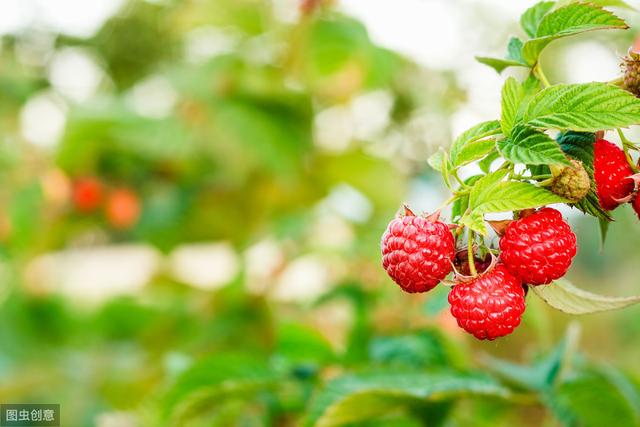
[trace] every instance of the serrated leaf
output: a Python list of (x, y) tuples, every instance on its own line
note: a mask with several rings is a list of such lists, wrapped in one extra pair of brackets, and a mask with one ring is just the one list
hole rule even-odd
[(469, 162), (478, 158), (472, 158), (478, 153), (484, 150), (487, 155), (486, 144), (480, 145), (475, 147), (471, 147), (467, 153), (464, 152), (465, 147), (470, 144), (491, 136), (498, 135), (501, 131), (500, 121), (494, 120), (480, 123), (467, 130), (457, 137), (453, 143), (450, 150), (450, 157), (451, 163), (454, 168), (460, 166), (465, 162)]
[(532, 128), (525, 126), (519, 125), (514, 128), (510, 137), (498, 141), (497, 146), (504, 158), (514, 163), (519, 163), (531, 165), (547, 165), (551, 164), (570, 165), (570, 164), (557, 142), (552, 139), (547, 135)]
[(427, 162), (434, 170), (438, 171), (442, 171), (443, 167), (443, 162), (445, 158), (444, 151), (441, 147), (440, 149), (433, 154), (428, 158)]
[(546, 14), (540, 21), (536, 31), (535, 37), (525, 43), (522, 49), (522, 54), (527, 63), (531, 65), (535, 64), (540, 54), (545, 47), (554, 40), (588, 31), (604, 29), (624, 29), (628, 28), (626, 23), (611, 12), (603, 9), (599, 6), (591, 4), (581, 3), (572, 3)]
[(485, 158), (478, 162), (478, 166), (480, 167), (481, 171), (487, 174), (489, 173), (492, 163), (500, 157), (500, 155), (497, 151), (497, 150), (492, 152), (487, 156)]
[(496, 148), (496, 144), (494, 138), (489, 138), (471, 142), (467, 144), (461, 149), (456, 158), (455, 167), (462, 166), (484, 157)]
[(485, 235), (486, 229), (483, 220), (483, 215), (487, 213), (496, 213), (533, 208), (549, 204), (567, 202), (563, 198), (542, 188), (525, 182), (503, 181), (506, 176), (507, 171), (498, 171), (481, 178), (473, 187), (470, 194), (469, 204), (471, 212), (462, 218), (460, 222)]
[(541, 91), (532, 98), (528, 104), (523, 116), (523, 122), (533, 127), (592, 132), (604, 129), (609, 129), (628, 126), (640, 123), (640, 100), (628, 92), (616, 86), (604, 83), (586, 83), (582, 84), (564, 84), (551, 86)]
[(577, 160), (581, 161), (585, 169), (588, 173), (590, 177), (593, 177), (594, 147), (595, 140), (596, 138), (594, 133), (585, 132), (566, 131), (568, 132), (561, 133), (557, 138), (560, 148), (568, 155)]
[(529, 37), (535, 37), (539, 24), (542, 19), (551, 9), (555, 3), (552, 1), (543, 1), (536, 4), (525, 11), (521, 17), (520, 22), (521, 26), (525, 32)]
[(515, 66), (522, 67), (528, 67), (528, 64), (519, 62), (514, 60), (496, 58), (490, 57), (476, 56), (475, 59), (479, 62), (492, 68), (497, 72), (500, 73), (505, 69), (509, 67)]
[(304, 425), (308, 427), (334, 427), (361, 423), (367, 420), (379, 418), (395, 410), (422, 403), (428, 403), (434, 398), (441, 400), (470, 395), (506, 398), (510, 397), (510, 391), (488, 376), (448, 372), (427, 374), (422, 372), (409, 373), (401, 372), (379, 374), (366, 374), (347, 376), (332, 381), (312, 402)]
[(592, 293), (578, 288), (574, 286), (566, 280), (558, 280), (549, 285), (531, 287), (534, 293), (552, 307), (560, 311), (571, 314), (588, 314), (618, 309), (640, 303), (640, 296), (618, 297), (605, 296)]
[(521, 84), (513, 77), (509, 77), (505, 82), (502, 88), (501, 99), (501, 126), (503, 134), (509, 136), (512, 129), (515, 123), (518, 110), (524, 97), (524, 90)]
[[(632, 10), (637, 10), (623, 0), (589, 0), (588, 3), (603, 7), (615, 7), (623, 9)], [(558, 8), (572, 3), (586, 2), (583, 0), (560, 0), (557, 4)]]
[(524, 44), (522, 40), (516, 37), (511, 37), (508, 43), (507, 50), (506, 59), (515, 61), (523, 65), (527, 65), (522, 55), (522, 49)]

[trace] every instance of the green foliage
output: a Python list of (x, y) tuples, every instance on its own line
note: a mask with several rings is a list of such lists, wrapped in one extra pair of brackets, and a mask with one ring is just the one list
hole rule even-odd
[(504, 181), (507, 171), (498, 171), (485, 176), (476, 182), (471, 191), (469, 201), (470, 213), (462, 217), (461, 222), (478, 233), (485, 234), (486, 230), (482, 216), (487, 213), (503, 212), (533, 208), (553, 203), (562, 203), (564, 199), (544, 189), (525, 182)]
[(450, 158), (453, 167), (458, 167), (478, 159), (487, 154), (493, 146), (493, 139), (485, 139), (489, 137), (497, 135), (501, 132), (500, 122), (494, 120), (483, 122), (469, 129), (456, 138), (450, 149)]
[(402, 372), (351, 375), (334, 380), (313, 401), (305, 425), (322, 427), (341, 426), (383, 416), (395, 410), (428, 404), (432, 400), (441, 401), (461, 396), (481, 396), (507, 398), (511, 394), (508, 390), (492, 379), (483, 375), (448, 372), (426, 374), (421, 372), (406, 373)]
[(539, 92), (529, 103), (524, 113), (523, 122), (533, 127), (592, 132), (619, 127), (625, 127), (637, 123), (640, 112), (640, 101), (630, 93), (618, 87), (604, 83), (586, 83), (584, 84), (566, 84), (554, 85)]
[(552, 139), (544, 133), (538, 131), (528, 126), (519, 125), (512, 130), (510, 137), (498, 141), (497, 146), (500, 152), (504, 158), (514, 163), (521, 163), (531, 165), (548, 165), (553, 164), (570, 165), (559, 145)]
[(554, 308), (563, 312), (573, 314), (588, 314), (603, 311), (623, 308), (640, 302), (640, 296), (622, 297), (612, 297), (599, 295), (579, 289), (574, 286), (565, 279), (557, 280), (552, 286), (541, 286), (532, 288), (535, 294), (537, 295)]

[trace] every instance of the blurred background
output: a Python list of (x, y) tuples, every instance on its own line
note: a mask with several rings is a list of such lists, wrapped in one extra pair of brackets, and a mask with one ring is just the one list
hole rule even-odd
[[(448, 197), (439, 177), (425, 164), (428, 156), (470, 125), (499, 116), (502, 76), (474, 61), (474, 55), (502, 56), (509, 36), (520, 33), (518, 17), (534, 1), (466, 0), (205, 0), (2, 0), (0, 12), (0, 403), (61, 403), (63, 425), (113, 427), (177, 425), (196, 426), (292, 426), (301, 423), (314, 396), (327, 380), (348, 372), (377, 367), (483, 369), (487, 359), (500, 358), (525, 364), (550, 351), (573, 320), (582, 328), (580, 346), (585, 362), (616, 371), (627, 393), (637, 393), (640, 382), (640, 307), (577, 318), (552, 311), (531, 294), (523, 325), (512, 335), (496, 342), (478, 342), (458, 329), (449, 313), (444, 286), (424, 296), (402, 294), (380, 267), (379, 238), (403, 201), (418, 211), (434, 209)], [(597, 220), (565, 209), (579, 239), (579, 253), (568, 276), (578, 287), (608, 295), (640, 294), (638, 275), (640, 225), (630, 208), (619, 208), (605, 250), (601, 252)], [(633, 30), (572, 37), (555, 43), (541, 58), (551, 82), (611, 81), (620, 75), (619, 62), (636, 35)], [(558, 425), (555, 418), (541, 408), (472, 400), (450, 410), (446, 426)], [(246, 380), (231, 392), (205, 388), (230, 373)], [(393, 413), (376, 425), (422, 426), (409, 414)], [(615, 10), (637, 29), (640, 19), (635, 11)]]

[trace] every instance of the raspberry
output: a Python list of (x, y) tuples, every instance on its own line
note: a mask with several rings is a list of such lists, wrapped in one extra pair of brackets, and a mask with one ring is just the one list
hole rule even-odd
[(520, 324), (522, 315), (525, 309), (525, 293), (521, 281), (510, 273), (503, 265), (498, 264), (491, 270), (469, 281), (457, 283), (449, 293), (448, 300), (451, 306), (451, 313), (456, 319), (459, 326), (469, 333), (482, 340), (486, 339), (490, 340), (510, 334)]
[(594, 148), (594, 178), (598, 195), (602, 208), (606, 210), (612, 210), (616, 208), (621, 204), (620, 200), (630, 195), (634, 189), (634, 183), (632, 179), (628, 179), (633, 173), (624, 153), (621, 149), (614, 144), (603, 139), (596, 140)]
[(114, 228), (122, 230), (129, 229), (135, 225), (139, 218), (141, 213), (141, 208), (139, 199), (135, 192), (126, 188), (121, 188), (113, 191), (108, 197), (105, 208), (105, 213), (109, 222)]
[(632, 206), (634, 210), (640, 219), (640, 193), (639, 193), (633, 198), (632, 202)]
[(391, 278), (405, 291), (410, 293), (425, 292), (432, 289), (452, 271), (452, 262), (455, 252), (455, 244), (453, 236), (447, 225), (432, 217), (416, 216), (407, 208), (405, 214), (391, 221), (382, 237), (381, 245), (383, 260), (383, 266)]
[(576, 253), (576, 237), (559, 211), (551, 208), (542, 208), (536, 212), (509, 224), (500, 240), (501, 253), (500, 258), (506, 268), (525, 283), (531, 285), (539, 285), (546, 284), (561, 277), (567, 272)]
[(103, 188), (101, 183), (96, 178), (86, 177), (75, 182), (73, 186), (72, 199), (76, 209), (82, 212), (90, 212), (96, 209), (101, 203), (103, 196)]
[[(570, 160), (571, 165), (560, 169), (554, 175), (554, 179), (550, 188), (552, 192), (572, 202), (578, 202), (586, 196), (590, 189), (590, 178), (582, 163), (576, 160)], [(554, 167), (552, 167), (552, 172), (554, 171)]]

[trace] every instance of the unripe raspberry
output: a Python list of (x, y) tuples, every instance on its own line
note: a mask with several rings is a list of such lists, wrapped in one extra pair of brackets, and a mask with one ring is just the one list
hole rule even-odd
[(533, 285), (548, 284), (552, 281), (564, 276), (569, 268), (576, 253), (576, 237), (559, 211), (551, 208), (543, 208), (530, 215), (510, 223), (500, 241), (501, 254), (500, 259), (507, 269), (526, 284)]
[(594, 149), (594, 178), (599, 199), (602, 208), (606, 210), (612, 210), (616, 208), (621, 204), (620, 200), (630, 195), (634, 189), (634, 183), (632, 179), (628, 179), (633, 173), (624, 153), (619, 147), (612, 143), (603, 139), (600, 139), (595, 142)]
[(406, 214), (391, 221), (382, 237), (381, 245), (383, 260), (383, 266), (391, 278), (405, 291), (410, 293), (425, 292), (433, 288), (452, 271), (452, 262), (455, 251), (455, 244), (453, 236), (447, 225), (432, 217), (416, 216), (407, 208)]
[[(582, 163), (576, 160), (570, 160), (571, 165), (560, 169), (554, 174), (554, 179), (550, 188), (552, 192), (572, 202), (578, 202), (586, 196), (590, 189), (590, 178)], [(555, 170), (552, 167), (552, 172)]]
[(623, 82), (624, 89), (632, 93), (637, 97), (640, 97), (640, 54), (636, 52), (630, 51), (627, 57), (623, 58), (622, 68), (624, 73)]
[(458, 282), (449, 293), (448, 300), (451, 306), (451, 313), (456, 319), (459, 326), (469, 333), (482, 340), (486, 339), (491, 340), (510, 334), (520, 324), (522, 315), (525, 309), (525, 293), (521, 281), (510, 273), (503, 265), (499, 264), (492, 269), (469, 281)]

